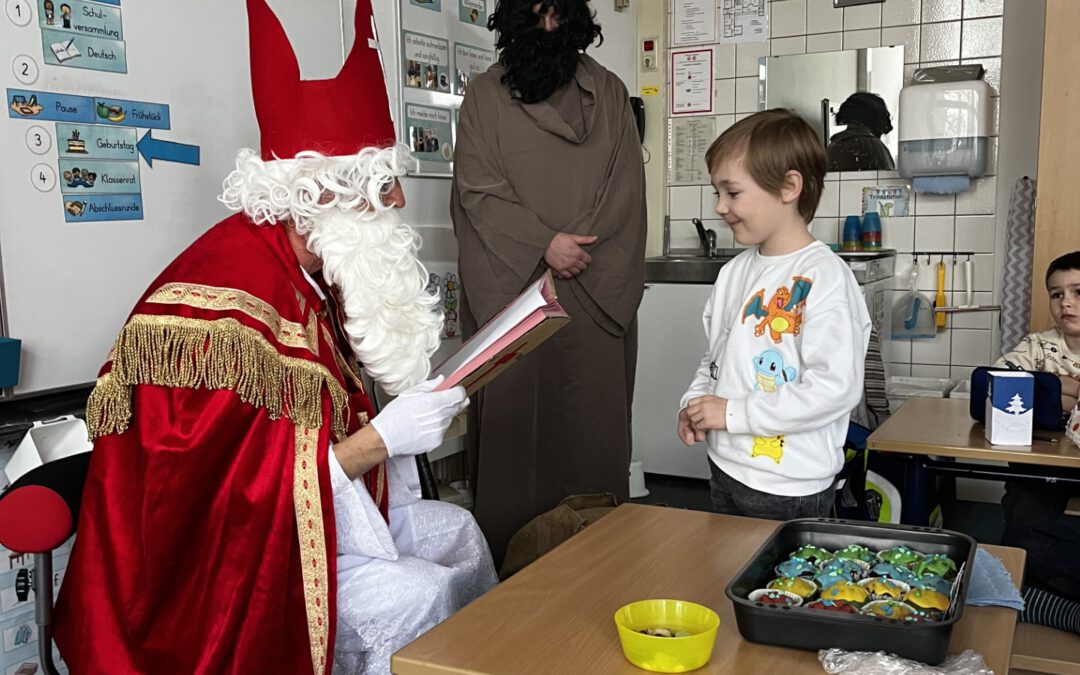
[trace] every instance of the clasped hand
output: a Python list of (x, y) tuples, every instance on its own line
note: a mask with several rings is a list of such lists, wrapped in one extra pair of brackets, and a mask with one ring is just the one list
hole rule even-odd
[(700, 397), (690, 400), (687, 406), (679, 412), (677, 434), (680, 439), (688, 446), (698, 442), (706, 440), (706, 433), (711, 430), (726, 430), (727, 399), (709, 395)]
[(587, 236), (559, 233), (554, 236), (545, 252), (544, 260), (560, 279), (569, 279), (582, 273), (592, 261), (591, 255), (580, 247), (597, 242), (597, 236)]

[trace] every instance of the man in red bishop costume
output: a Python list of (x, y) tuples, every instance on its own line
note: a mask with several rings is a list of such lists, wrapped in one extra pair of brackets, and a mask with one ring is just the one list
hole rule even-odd
[[(413, 160), (396, 145), (379, 57), (373, 48), (371, 0), (357, 0), (353, 50), (335, 79), (303, 81), (287, 36), (264, 0), (249, 0), (252, 82), (262, 148), (241, 151), (220, 199), (237, 213), (214, 226), (164, 270), (138, 302), (118, 338), (87, 405), (87, 421), (95, 442), (77, 536), (56, 611), (56, 639), (72, 673), (169, 673), (305, 674), (389, 672), (389, 655), (491, 587), (496, 579), (487, 546), (471, 515), (455, 506), (417, 499), (415, 456), (439, 446), (451, 421), (468, 403), (462, 388), (436, 391), (438, 380), (427, 380), (441, 325), (436, 298), (424, 291), (427, 275), (417, 259), (419, 236), (394, 211), (405, 203), (399, 180)], [(376, 416), (355, 366), (357, 360), (395, 398)]]

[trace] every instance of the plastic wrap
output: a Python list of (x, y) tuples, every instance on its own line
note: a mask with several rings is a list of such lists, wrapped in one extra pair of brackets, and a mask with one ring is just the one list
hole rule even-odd
[(995, 675), (986, 666), (980, 654), (971, 650), (967, 650), (959, 654), (950, 656), (939, 666), (931, 666), (880, 652), (853, 652), (835, 648), (819, 651), (818, 655), (825, 672), (832, 674), (857, 675)]

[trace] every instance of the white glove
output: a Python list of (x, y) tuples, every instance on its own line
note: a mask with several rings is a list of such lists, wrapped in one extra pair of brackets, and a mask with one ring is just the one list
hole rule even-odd
[(443, 391), (433, 391), (445, 378), (440, 376), (416, 385), (404, 392), (384, 407), (371, 421), (386, 446), (389, 457), (411, 456), (426, 453), (439, 446), (454, 417), (468, 406), (469, 400), (462, 386)]

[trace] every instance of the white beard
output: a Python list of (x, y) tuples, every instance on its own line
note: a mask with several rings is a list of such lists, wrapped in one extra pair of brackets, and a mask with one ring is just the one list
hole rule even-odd
[(359, 213), (338, 208), (330, 208), (316, 216), (306, 219), (308, 249), (322, 261), (324, 279), (339, 290), (346, 320), (343, 328), (356, 356), (370, 375), (390, 394), (396, 395), (427, 378), (430, 372), (430, 357), (439, 346), (443, 317), (438, 308), (440, 298), (425, 291), (427, 272), (417, 258), (420, 242), (419, 236), (392, 211)]

